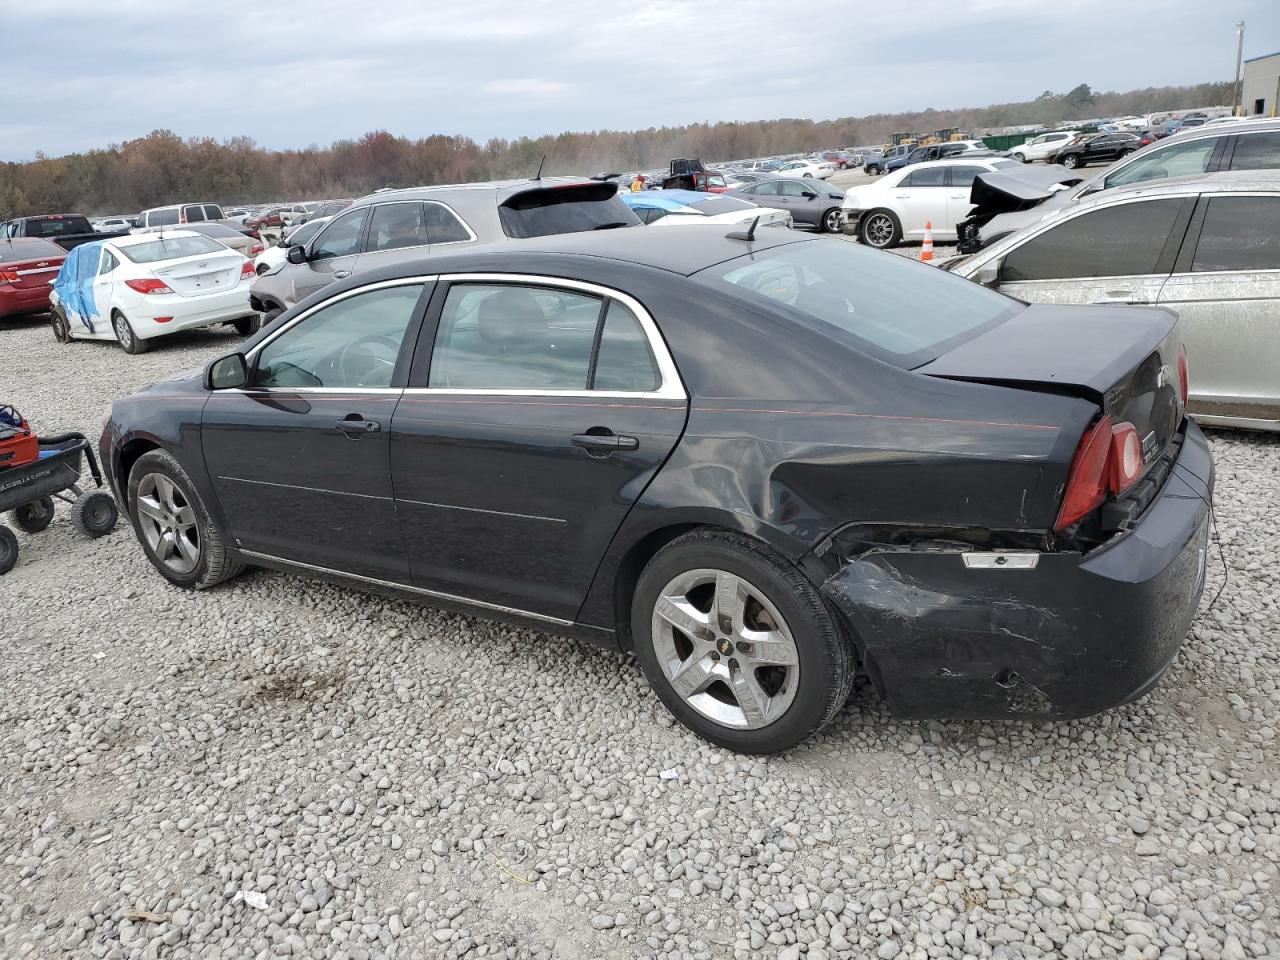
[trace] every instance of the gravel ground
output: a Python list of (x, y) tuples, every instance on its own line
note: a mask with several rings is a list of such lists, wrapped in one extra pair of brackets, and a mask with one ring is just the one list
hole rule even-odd
[[(1071, 723), (922, 723), (893, 721), (865, 690), (818, 739), (784, 757), (752, 760), (709, 747), (673, 725), (631, 661), (564, 640), (276, 574), (254, 571), (221, 588), (193, 595), (170, 588), (150, 568), (127, 528), (90, 542), (61, 517), (41, 536), (20, 535), (24, 555), (0, 589), (0, 956), (187, 958), (366, 957), (717, 958), (1240, 958), (1280, 956), (1280, 777), (1276, 720), (1280, 699), (1280, 443), (1276, 437), (1216, 433), (1220, 536), (1230, 573), (1211, 567), (1205, 605), (1181, 656), (1152, 696), (1099, 717)], [(101, 343), (56, 347), (43, 324), (6, 324), (0, 391), (46, 430), (95, 429), (107, 399), (232, 346), (230, 331), (192, 333), (136, 358)]]

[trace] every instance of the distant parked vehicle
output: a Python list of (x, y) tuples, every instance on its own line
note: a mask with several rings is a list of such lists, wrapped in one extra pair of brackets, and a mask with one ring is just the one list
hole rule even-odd
[(884, 172), (888, 173), (914, 164), (966, 155), (989, 156), (994, 154), (980, 141), (954, 141), (924, 145), (915, 147), (905, 154), (888, 159), (884, 163)]
[(803, 160), (798, 160), (784, 163), (774, 171), (774, 176), (793, 178), (808, 178), (825, 179), (833, 175), (836, 171), (835, 165), (828, 162), (818, 162)]
[(283, 225), (281, 215), (282, 207), (269, 207), (247, 218), (243, 225), (253, 231), (260, 231), (265, 228), (271, 228), (280, 229)]
[(191, 328), (230, 322), (244, 336), (257, 328), (257, 318), (249, 304), (249, 284), (255, 274), (250, 260), (210, 238), (187, 230), (173, 229), (162, 234), (136, 234), (80, 245), (66, 258), (54, 282), (51, 303), (53, 333), (60, 343), (75, 339), (115, 339), (128, 354), (145, 353), (153, 339)]
[(57, 274), (68, 252), (50, 240), (21, 237), (10, 239), (0, 239), (0, 319), (11, 316), (45, 312), (49, 308), (50, 282)]
[(332, 218), (322, 217), (310, 219), (306, 223), (291, 229), (276, 242), (267, 247), (258, 254), (254, 261), (256, 274), (260, 276), (286, 264), (287, 249), (292, 245), (304, 245), (310, 242), (324, 225)]
[(699, 224), (747, 224), (759, 217), (760, 226), (791, 226), (792, 217), (784, 211), (764, 208), (744, 198), (732, 196), (712, 195), (705, 192), (666, 189), (654, 191), (626, 192), (620, 194), (623, 200), (636, 214), (643, 223), (651, 225), (672, 226)]
[(823, 232), (840, 232), (842, 222), (841, 207), (845, 193), (816, 178), (807, 181), (790, 178), (776, 178), (762, 181), (734, 191), (732, 195), (741, 197), (759, 205), (784, 211), (790, 215), (793, 223), (809, 225)]
[[(251, 259), (263, 251), (263, 245), (260, 240), (241, 230), (236, 229), (224, 223), (208, 221), (186, 225), (184, 229), (207, 236)], [(136, 233), (154, 233), (165, 231), (165, 227), (154, 227), (138, 231)]]
[(215, 203), (183, 203), (154, 208), (142, 211), (137, 218), (137, 228), (144, 229), (150, 227), (180, 225), (208, 221), (222, 221), (225, 217), (222, 207)]
[(864, 172), (871, 175), (881, 175), (887, 172), (889, 163), (900, 158), (904, 158), (913, 150), (911, 145), (899, 144), (886, 153), (870, 157), (863, 166)]
[(0, 238), (37, 238), (49, 240), (68, 251), (82, 244), (106, 237), (120, 235), (115, 233), (101, 233), (93, 229), (87, 217), (80, 214), (49, 214), (16, 218), (0, 224)]
[(282, 225), (288, 226), (294, 223), (298, 218), (303, 217), (311, 213), (320, 205), (321, 201), (309, 201), (305, 202), (300, 202), (281, 209), (281, 217)]
[(826, 162), (832, 163), (840, 170), (855, 168), (861, 166), (861, 158), (846, 151), (826, 151), (821, 154), (821, 159)]
[(316, 219), (328, 218), (333, 216), (350, 206), (354, 200), (348, 198), (328, 200), (319, 203), (310, 211), (297, 216), (289, 225), (296, 226), (310, 222)]
[(1068, 130), (1064, 131), (1054, 131), (1036, 136), (1011, 149), (1009, 155), (1013, 159), (1025, 163), (1040, 161), (1047, 161), (1062, 148), (1079, 135), (1078, 131)]
[(1167, 307), (1178, 315), (1178, 328), (1191, 361), (1189, 412), (1205, 424), (1280, 431), (1280, 262), (1280, 171), (1242, 171), (1142, 182), (1096, 193), (1051, 217), (1004, 237), (973, 255), (943, 265), (946, 269), (1027, 302), (1061, 304), (1135, 304)]
[(1126, 157), (1143, 146), (1142, 139), (1139, 135), (1129, 132), (1118, 132), (1083, 136), (1076, 138), (1060, 149), (1053, 157), (1053, 161), (1071, 169), (1085, 166), (1090, 163), (1115, 161)]
[(136, 217), (110, 216), (95, 219), (91, 221), (92, 229), (100, 233), (114, 233), (125, 232), (133, 228), (136, 224)]

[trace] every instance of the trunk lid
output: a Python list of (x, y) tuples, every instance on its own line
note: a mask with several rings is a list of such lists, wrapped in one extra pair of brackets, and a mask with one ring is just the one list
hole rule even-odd
[(1174, 439), (1184, 417), (1179, 370), (1180, 339), (1176, 315), (1164, 309), (1129, 306), (1070, 306), (1037, 304), (915, 370), (931, 376), (1082, 396), (1095, 402), (1116, 421), (1133, 423), (1142, 445), (1144, 470), (1156, 461)]
[(0, 242), (0, 272), (9, 276), (6, 285), (9, 289), (25, 290), (42, 287), (48, 288), (48, 284), (56, 277), (66, 257), (66, 252), (54, 243), (37, 239), (19, 238)]
[(156, 276), (167, 284), (175, 293), (187, 297), (196, 297), (223, 292), (234, 287), (239, 283), (241, 266), (245, 259), (229, 249), (226, 254), (213, 253), (183, 258), (153, 268)]

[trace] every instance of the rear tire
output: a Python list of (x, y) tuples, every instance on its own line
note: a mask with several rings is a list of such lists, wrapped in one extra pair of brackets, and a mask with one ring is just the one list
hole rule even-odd
[(149, 347), (148, 341), (142, 339), (137, 336), (128, 320), (119, 310), (112, 312), (112, 325), (118, 341), (125, 352), (134, 355), (145, 353)]
[(1020, 152), (1016, 152), (1011, 155), (1012, 159), (1016, 160), (1020, 163), (1026, 163), (1027, 161), (1026, 155)]
[(51, 311), (51, 327), (55, 341), (61, 344), (69, 343), (71, 339), (69, 331), (69, 324), (65, 314), (60, 307), (54, 307)]
[(15, 534), (5, 526), (0, 525), (0, 576), (8, 573), (16, 564), (19, 552), (19, 545)]
[(892, 249), (902, 241), (902, 228), (898, 219), (891, 211), (877, 208), (862, 217), (859, 226), (859, 237), (862, 243), (877, 249)]
[(130, 471), (127, 494), (134, 531), (149, 561), (171, 583), (185, 589), (206, 589), (235, 576), (243, 567), (226, 545), (225, 538), (212, 519), (193, 482), (179, 462), (166, 450), (152, 450), (139, 458)]
[(239, 335), (247, 337), (251, 335), (260, 329), (261, 319), (260, 315), (256, 314), (250, 317), (243, 317), (232, 321), (232, 325)]
[(778, 753), (803, 742), (829, 723), (847, 700), (853, 683), (855, 660), (851, 646), (816, 588), (795, 566), (761, 542), (728, 531), (697, 530), (669, 543), (650, 560), (636, 584), (631, 619), (636, 654), (652, 687), (673, 715), (698, 736), (725, 748), (748, 753)]
[(52, 497), (46, 496), (21, 505), (11, 511), (11, 517), (14, 525), (25, 532), (32, 534), (38, 533), (48, 528), (54, 519), (55, 509)]
[(86, 534), (95, 539), (105, 535), (115, 528), (119, 514), (118, 509), (112, 496), (104, 491), (94, 491), (78, 497), (72, 506), (72, 520)]

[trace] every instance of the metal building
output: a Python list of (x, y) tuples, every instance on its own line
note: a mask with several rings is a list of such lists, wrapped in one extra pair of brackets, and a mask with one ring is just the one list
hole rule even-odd
[(1267, 116), (1274, 117), (1280, 115), (1280, 52), (1245, 60), (1241, 102), (1242, 111), (1245, 116)]

